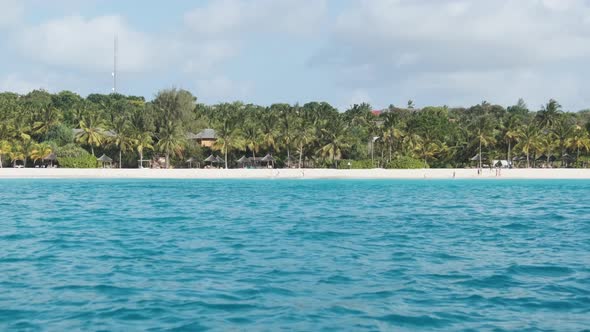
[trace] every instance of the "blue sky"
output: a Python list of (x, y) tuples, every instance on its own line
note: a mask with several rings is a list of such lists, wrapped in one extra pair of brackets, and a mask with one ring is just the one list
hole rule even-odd
[(342, 109), (354, 103), (369, 102), (376, 108), (405, 104), (410, 98), (419, 106), (433, 105), (468, 106), (484, 100), (508, 106), (522, 96), (533, 110), (551, 98), (557, 99), (568, 110), (575, 111), (590, 107), (590, 65), (590, 1), (584, 0), (345, 0), (184, 0), (150, 1), (0, 0), (0, 60), (0, 89), (24, 93), (37, 87), (52, 91), (71, 90), (84, 95), (94, 92), (107, 93), (111, 90), (113, 34), (119, 37), (119, 92), (150, 97), (159, 89), (173, 87), (188, 89), (205, 103), (239, 100), (256, 103), (326, 101)]

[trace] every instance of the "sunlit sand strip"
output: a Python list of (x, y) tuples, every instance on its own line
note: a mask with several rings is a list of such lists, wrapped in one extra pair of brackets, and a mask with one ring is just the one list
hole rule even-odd
[(502, 169), (501, 171), (485, 169), (479, 175), (477, 169), (420, 169), (404, 170), (374, 169), (352, 170), (318, 169), (181, 169), (103, 169), (29, 168), (2, 168), (0, 172), (0, 178), (117, 178), (140, 179), (144, 178), (163, 179), (239, 179), (244, 178), (257, 179), (454, 179), (590, 179), (590, 169)]

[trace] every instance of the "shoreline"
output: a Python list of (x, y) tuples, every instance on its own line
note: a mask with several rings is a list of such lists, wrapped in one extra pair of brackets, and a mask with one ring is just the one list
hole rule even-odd
[(180, 179), (454, 179), (590, 179), (590, 169), (566, 169), (562, 168), (546, 169), (502, 169), (500, 175), (496, 176), (496, 170), (484, 169), (481, 175), (477, 175), (477, 169), (353, 169), (349, 170), (331, 169), (216, 169), (78, 169), (56, 168), (1, 168), (0, 173), (0, 179), (33, 179), (37, 178), (60, 179)]

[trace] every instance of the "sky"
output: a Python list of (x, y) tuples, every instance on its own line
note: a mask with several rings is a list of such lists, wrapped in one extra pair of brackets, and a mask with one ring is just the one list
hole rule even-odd
[(533, 111), (553, 97), (569, 111), (590, 108), (590, 0), (200, 0), (82, 0), (0, 0), (0, 91), (26, 92), (41, 88), (53, 92), (71, 90), (84, 96), (90, 93), (108, 93), (112, 90), (113, 38), (118, 37), (118, 92), (152, 98), (159, 89), (180, 88), (189, 90), (203, 103), (240, 100), (247, 103), (263, 104), (326, 101), (342, 110), (356, 103), (367, 102), (377, 109), (390, 105), (403, 106), (411, 99), (419, 107), (430, 105), (469, 106), (484, 101), (509, 106), (522, 97)]

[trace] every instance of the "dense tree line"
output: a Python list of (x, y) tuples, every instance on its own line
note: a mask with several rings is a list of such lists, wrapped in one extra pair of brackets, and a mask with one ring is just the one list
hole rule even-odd
[[(113, 156), (119, 167), (138, 167), (138, 161), (157, 156), (164, 158), (166, 167), (186, 167), (185, 159), (203, 160), (211, 153), (220, 154), (225, 167), (234, 167), (236, 159), (244, 155), (255, 158), (269, 153), (282, 165), (301, 167), (448, 167), (482, 166), (492, 160), (510, 160), (520, 167), (558, 166), (565, 167), (585, 167), (590, 148), (590, 111), (564, 112), (558, 101), (550, 100), (537, 110), (530, 110), (522, 99), (508, 108), (484, 102), (468, 108), (430, 107), (415, 109), (411, 100), (406, 107), (394, 107), (375, 113), (369, 104), (353, 105), (342, 113), (326, 102), (311, 102), (301, 105), (277, 104), (262, 106), (238, 102), (209, 105), (200, 104), (190, 91), (172, 89), (159, 91), (151, 101), (135, 96), (92, 94), (85, 98), (68, 91), (52, 94), (40, 89), (23, 95), (8, 92), (0, 94), (0, 165), (23, 163), (27, 168), (40, 163), (48, 154), (56, 154), (62, 167), (96, 167), (96, 155), (104, 153)], [(205, 128), (216, 129), (217, 140), (211, 149), (202, 147), (189, 135)]]

